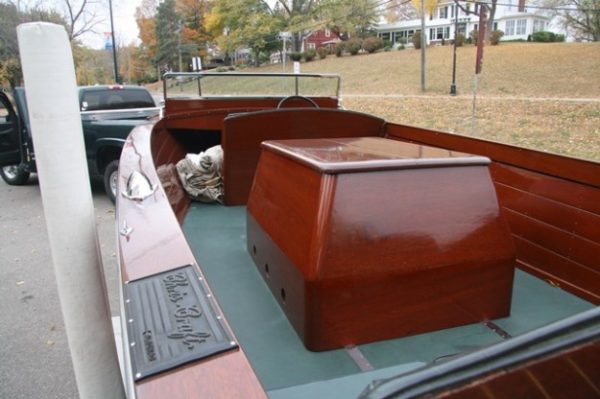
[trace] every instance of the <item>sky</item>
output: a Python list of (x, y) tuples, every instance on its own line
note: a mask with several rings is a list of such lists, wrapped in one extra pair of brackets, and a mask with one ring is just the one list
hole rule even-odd
[[(133, 42), (139, 43), (138, 33), (139, 33), (135, 19), (135, 10), (140, 4), (142, 0), (112, 0), (114, 25), (115, 31), (115, 39), (118, 45), (126, 45)], [(98, 17), (104, 21), (96, 27), (94, 32), (87, 33), (81, 37), (81, 41), (87, 46), (92, 48), (99, 49), (104, 48), (105, 38), (104, 32), (110, 32), (110, 22), (108, 0), (100, 0), (96, 10)]]

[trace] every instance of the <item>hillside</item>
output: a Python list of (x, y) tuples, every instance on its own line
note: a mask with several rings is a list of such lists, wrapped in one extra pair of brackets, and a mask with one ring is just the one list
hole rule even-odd
[[(506, 43), (498, 46), (486, 46), (484, 52), (483, 71), (479, 93), (496, 96), (557, 97), (600, 97), (600, 43)], [(338, 58), (332, 55), (325, 59), (302, 64), (302, 72), (338, 73), (342, 76), (343, 94), (421, 94), (420, 79), (420, 50), (407, 49), (400, 51), (393, 51)], [(448, 94), (452, 75), (452, 46), (440, 46), (427, 49), (426, 85), (428, 94)], [(472, 91), (476, 49), (473, 45), (457, 48), (457, 86), (461, 95)], [(281, 71), (281, 65), (252, 69), (255, 71)]]
[[(475, 57), (476, 47), (468, 46), (457, 49), (457, 97), (449, 96), (452, 73), (452, 46), (427, 48), (426, 93), (421, 92), (420, 79), (420, 51), (411, 49), (337, 58), (333, 56), (300, 65), (302, 72), (336, 73), (341, 75), (343, 103), (346, 108), (377, 114), (391, 121), (480, 137), (531, 148), (600, 161), (600, 43), (505, 43), (498, 46), (487, 46), (484, 51), (483, 72), (480, 79), (474, 121), (472, 117)], [(254, 71), (281, 71), (281, 65), (252, 69)], [(365, 97), (354, 95), (389, 95), (393, 97)]]
[[(480, 137), (556, 153), (600, 161), (600, 43), (504, 43), (498, 46), (487, 46), (484, 52), (483, 71), (479, 83), (476, 105), (475, 120), (472, 116), (475, 57), (476, 47), (468, 46), (457, 49), (457, 79), (458, 97), (449, 96), (452, 73), (452, 46), (427, 48), (426, 93), (421, 92), (420, 73), (420, 51), (412, 49), (342, 57), (329, 56), (325, 59), (301, 64), (301, 72), (334, 73), (341, 75), (343, 104), (345, 108), (377, 114), (391, 121)], [(257, 68), (247, 68), (243, 71), (260, 72), (282, 72), (281, 64)], [(286, 72), (292, 72), (291, 64)]]

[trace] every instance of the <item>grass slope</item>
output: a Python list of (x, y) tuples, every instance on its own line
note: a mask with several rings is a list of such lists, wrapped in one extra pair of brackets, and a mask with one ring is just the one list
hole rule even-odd
[[(458, 97), (449, 96), (452, 73), (452, 46), (440, 46), (427, 48), (426, 93), (421, 92), (420, 71), (420, 51), (412, 49), (342, 57), (329, 56), (325, 59), (301, 64), (301, 72), (336, 73), (342, 77), (342, 95), (344, 108), (376, 114), (391, 121), (473, 136), (570, 156), (600, 161), (600, 43), (504, 43), (498, 46), (488, 46), (484, 49), (483, 72), (479, 81), (475, 113), (473, 118), (473, 90), (476, 47), (472, 46), (457, 48), (457, 78)], [(281, 64), (243, 70), (251, 72), (282, 72)], [(292, 72), (292, 66), (288, 64), (287, 72)]]
[[(584, 98), (600, 96), (600, 43), (508, 43), (497, 46), (487, 46), (484, 50), (483, 72), (478, 94), (499, 96), (554, 97), (575, 97)], [(422, 94), (420, 83), (420, 50), (407, 49), (402, 51), (381, 52), (367, 55), (336, 57), (331, 55), (324, 59), (302, 64), (302, 72), (339, 73), (342, 77), (344, 94)], [(452, 76), (452, 45), (427, 48), (426, 88), (428, 94), (448, 95)], [(472, 45), (457, 48), (457, 84), (460, 94), (471, 94), (474, 74), (476, 48)], [(259, 71), (281, 71), (281, 65), (271, 66), (255, 69)]]
[[(301, 64), (302, 72), (336, 73), (341, 75), (345, 108), (377, 114), (392, 121), (474, 136), (566, 155), (600, 161), (600, 43), (505, 43), (498, 46), (487, 46), (484, 51), (483, 71), (479, 83), (476, 106), (475, 121), (472, 117), (475, 56), (476, 47), (467, 46), (457, 49), (457, 74), (456, 81), (459, 95), (455, 97), (448, 96), (452, 77), (452, 46), (427, 48), (426, 93), (421, 92), (420, 73), (420, 51), (411, 49), (366, 55), (337, 57), (331, 55), (325, 59)], [(271, 66), (252, 71), (281, 71), (281, 65)], [(392, 98), (386, 98), (382, 95), (396, 95)], [(367, 94), (375, 97), (355, 96)]]

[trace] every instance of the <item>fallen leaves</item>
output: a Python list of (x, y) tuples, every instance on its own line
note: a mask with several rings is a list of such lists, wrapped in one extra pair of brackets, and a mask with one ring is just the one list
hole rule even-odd
[[(459, 97), (449, 96), (452, 73), (452, 46), (431, 47), (427, 49), (426, 94), (420, 91), (420, 52), (413, 50), (383, 52), (367, 55), (337, 57), (329, 56), (325, 59), (302, 64), (302, 73), (336, 73), (342, 77), (342, 94), (397, 95), (407, 96), (399, 99), (343, 97), (344, 108), (375, 114), (395, 122), (479, 137), (500, 142), (581, 158), (600, 160), (600, 102), (593, 99), (600, 99), (600, 43), (503, 43), (498, 46), (487, 46), (484, 51), (484, 67), (478, 90), (476, 121), (471, 117), (475, 56), (475, 46), (458, 47), (456, 80)], [(282, 72), (279, 64), (248, 71), (263, 72)]]

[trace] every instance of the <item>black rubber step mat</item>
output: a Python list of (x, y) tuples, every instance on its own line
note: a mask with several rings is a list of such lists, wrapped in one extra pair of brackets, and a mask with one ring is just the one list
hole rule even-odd
[(124, 286), (125, 313), (130, 354), (134, 381), (139, 380), (190, 362), (206, 358), (238, 347), (230, 332), (223, 322), (222, 316), (217, 314), (212, 297), (205, 287), (206, 283), (191, 265), (181, 267), (130, 282)]

